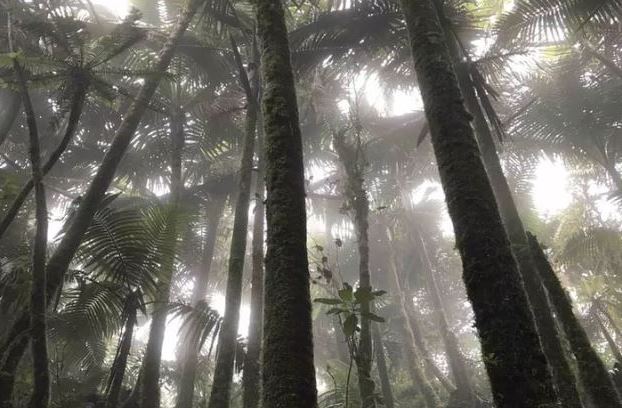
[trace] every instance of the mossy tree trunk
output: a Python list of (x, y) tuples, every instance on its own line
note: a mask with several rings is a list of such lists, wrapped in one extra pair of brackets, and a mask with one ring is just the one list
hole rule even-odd
[(251, 287), (250, 316), (247, 351), (245, 359), (242, 382), (243, 390), (243, 408), (257, 408), (260, 402), (261, 376), (261, 360), (263, 317), (264, 267), (264, 224), (265, 212), (264, 203), (265, 195), (263, 141), (261, 121), (259, 119), (257, 137), (258, 166), (256, 173), (253, 222)]
[(168, 215), (165, 236), (174, 242), (171, 246), (171, 254), (167, 254), (162, 263), (162, 274), (157, 285), (156, 301), (154, 303), (149, 336), (143, 360), (143, 371), (141, 395), (141, 404), (143, 408), (160, 406), (160, 370), (162, 350), (166, 328), (166, 322), (168, 314), (171, 284), (175, 268), (175, 258), (172, 254), (176, 252), (176, 242), (179, 234), (177, 217), (181, 207), (181, 199), (183, 192), (182, 163), (183, 149), (185, 141), (185, 113), (180, 109), (172, 107), (170, 115), (171, 148), (170, 163), (171, 175), (170, 188), (171, 192), (168, 207)]
[(380, 380), (382, 395), (382, 405), (387, 408), (394, 408), (394, 400), (392, 388), (387, 365), (384, 347), (381, 334), (376, 324), (372, 328), (374, 351), (376, 359), (376, 363)]
[(266, 192), (267, 245), (265, 267), (263, 367), (263, 408), (295, 407), (300, 408), (314, 408), (318, 405), (314, 366), (309, 271), (306, 242), (305, 184), (302, 146), (294, 79), (292, 68), (283, 6), (280, 0), (254, 0), (261, 51), (261, 69), (263, 82), (262, 115), (264, 124), (266, 169)]
[[(226, 197), (213, 197), (210, 202), (206, 211), (206, 215), (208, 224), (204, 240), (201, 264), (195, 279), (191, 301), (193, 308), (205, 301), (216, 241), (218, 236), (218, 227), (221, 221), (226, 201)], [(184, 344), (181, 353), (182, 360), (180, 364), (181, 376), (177, 392), (176, 408), (192, 408), (194, 396), (194, 386), (198, 364), (198, 356), (200, 352), (199, 343), (192, 341)]]
[(465, 109), (443, 32), (432, 0), (402, 0), (401, 5), (405, 15), (416, 72), (431, 133), (432, 142), (447, 203), (464, 269), (463, 274), (468, 296), (472, 304), (485, 362), (495, 402), (498, 407), (544, 407), (557, 406), (557, 398), (546, 360), (542, 351), (530, 308), (513, 254), (499, 214), (494, 195), (484, 168), (470, 122), (471, 117)]
[(46, 196), (42, 178), (40, 147), (36, 117), (27, 86), (24, 69), (15, 58), (13, 65), (23, 103), (27, 123), (29, 139), (29, 156), (31, 167), (32, 178), (35, 190), (35, 235), (33, 240), (32, 261), (31, 265), (32, 275), (30, 305), (30, 329), (33, 369), (33, 389), (29, 404), (29, 408), (48, 408), (50, 396), (50, 385), (47, 340), (46, 278), (45, 268), (46, 264), (48, 219)]
[[(204, 0), (188, 0), (180, 18), (159, 54), (156, 65), (153, 70), (154, 74), (145, 79), (144, 83), (118, 129), (111, 145), (86, 192), (74, 216), (69, 222), (62, 240), (48, 261), (46, 269), (47, 284), (46, 302), (48, 306), (62, 288), (65, 273), (79, 246), (84, 234), (88, 228), (98, 207), (113, 179), (117, 168), (130, 144), (133, 135), (161, 79), (164, 75), (174, 55), (178, 43)], [(24, 331), (19, 329), (29, 327), (29, 311), (23, 311), (21, 315), (16, 319), (9, 331), (10, 335), (0, 349), (9, 351), (10, 356), (10, 366), (3, 364), (0, 389), (10, 388), (3, 381), (11, 382), (9, 370), (17, 365), (25, 349), (23, 342)]]
[[(77, 88), (72, 97), (69, 115), (67, 125), (60, 143), (52, 153), (41, 169), (41, 176), (45, 177), (58, 161), (69, 145), (75, 135), (84, 106), (86, 97), (86, 85)], [(19, 212), (34, 186), (34, 182), (32, 177), (22, 188), (9, 207), (3, 218), (0, 222), (0, 240), (4, 234), (16, 218)]]
[(398, 308), (402, 322), (401, 326), (402, 336), (404, 340), (403, 348), (403, 352), (407, 360), (406, 365), (414, 388), (422, 394), (426, 408), (435, 408), (440, 406), (440, 401), (434, 389), (427, 378), (421, 366), (422, 359), (419, 348), (417, 346), (417, 339), (409, 317), (409, 300), (407, 300), (405, 291), (402, 287), (396, 263), (397, 255), (394, 250), (392, 244), (394, 240), (393, 233), (390, 228), (387, 228), (387, 235), (391, 249), (391, 254), (389, 263), (390, 273), (393, 283), (393, 292), (396, 299)]
[(579, 376), (585, 390), (594, 405), (599, 408), (618, 408), (622, 406), (620, 399), (612, 379), (601, 359), (591, 345), (586, 332), (573, 312), (571, 299), (564, 289), (548, 260), (536, 237), (528, 233), (530, 248), (534, 260), (538, 269), (544, 285), (548, 293), (576, 360)]
[(550, 305), (529, 250), (526, 233), (511, 192), (503, 171), (491, 130), (477, 96), (474, 79), (469, 73), (469, 64), (464, 62), (457, 38), (446, 31), (451, 56), (456, 68), (457, 79), (468, 111), (473, 115), (475, 133), (484, 166), (489, 177), (503, 223), (509, 238), (533, 313), (542, 348), (549, 364), (554, 381), (557, 387), (560, 401), (568, 408), (582, 408), (575, 377), (565, 354)]
[(252, 178), (253, 157), (258, 111), (257, 112), (256, 86), (252, 88), (238, 53), (237, 46), (233, 43), (233, 50), (238, 64), (239, 78), (245, 91), (247, 103), (246, 116), (246, 127), (240, 168), (239, 191), (236, 202), (232, 235), (227, 279), (225, 312), (218, 340), (218, 348), (213, 383), (208, 406), (212, 408), (229, 408), (231, 387), (233, 378), (242, 290), (242, 282), (248, 230), (248, 215)]
[[(334, 133), (333, 145), (344, 168), (346, 176), (345, 197), (347, 197), (347, 207), (351, 209), (354, 216), (354, 223), (357, 236), (359, 259), (359, 288), (372, 292), (369, 264), (369, 240), (368, 236), (369, 222), (369, 203), (364, 184), (363, 174), (366, 164), (361, 145), (360, 137), (357, 133), (354, 145), (345, 141), (346, 133), (345, 129)], [(355, 355), (362, 408), (374, 408), (376, 404), (374, 391), (375, 385), (371, 376), (372, 358), (372, 349), (371, 322), (368, 316), (371, 310), (370, 300), (362, 299), (360, 303), (360, 312), (361, 310), (359, 340)]]

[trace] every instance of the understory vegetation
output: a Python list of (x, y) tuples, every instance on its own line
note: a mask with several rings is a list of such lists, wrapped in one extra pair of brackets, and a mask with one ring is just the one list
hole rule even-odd
[(0, 408), (381, 408), (622, 408), (622, 0), (0, 0)]

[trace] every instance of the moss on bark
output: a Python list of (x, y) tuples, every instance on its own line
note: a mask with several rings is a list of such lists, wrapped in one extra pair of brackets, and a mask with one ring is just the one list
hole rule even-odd
[[(361, 147), (359, 135), (353, 146), (345, 141), (346, 131), (342, 130), (334, 134), (333, 145), (345, 170), (346, 177), (345, 196), (347, 200), (346, 204), (351, 210), (354, 216), (354, 221), (358, 244), (359, 262), (359, 286), (371, 292), (371, 279), (369, 267), (369, 240), (368, 236), (369, 222), (369, 202), (365, 188), (363, 174), (366, 163)], [(374, 391), (375, 385), (371, 377), (372, 355), (372, 346), (371, 327), (372, 323), (368, 317), (370, 311), (370, 300), (364, 299), (360, 304), (361, 317), (360, 324), (359, 341), (355, 358), (356, 362), (362, 408), (374, 408), (376, 404)]]
[(622, 404), (612, 379), (602, 361), (591, 345), (586, 332), (573, 312), (572, 303), (569, 297), (551, 266), (536, 237), (528, 233), (529, 244), (532, 255), (540, 274), (543, 283), (548, 293), (576, 360), (580, 380), (586, 392), (594, 405), (599, 408), (620, 408)]
[(444, 36), (435, 8), (431, 0), (402, 0), (401, 5), (405, 14), (417, 76), (432, 137), (432, 142), (450, 215), (454, 226), (457, 247), (463, 261), (463, 277), (472, 306), (494, 399), (498, 407), (546, 407), (557, 406), (556, 394), (545, 357), (542, 351), (519, 272), (501, 221), (493, 193), (485, 171), (470, 123), (471, 117), (465, 109)]
[(318, 405), (313, 356), (312, 324), (306, 237), (305, 185), (301, 134), (299, 126), (297, 103), (283, 7), (280, 0), (255, 0), (257, 22), (262, 56), (261, 62), (263, 85), (262, 111), (264, 124), (266, 168), (266, 190), (267, 246), (265, 266), (263, 380), (263, 408), (314, 408)]

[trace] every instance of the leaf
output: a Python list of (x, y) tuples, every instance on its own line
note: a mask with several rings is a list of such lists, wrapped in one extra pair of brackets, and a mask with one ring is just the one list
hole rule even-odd
[(338, 294), (341, 299), (345, 302), (351, 302), (354, 300), (352, 287), (346, 283), (344, 283), (344, 288), (338, 291)]
[(316, 298), (315, 300), (314, 298), (314, 302), (323, 304), (332, 305), (336, 305), (344, 303), (339, 299), (333, 298)]
[(368, 287), (364, 288), (360, 288), (360, 287), (354, 292), (354, 296), (356, 300), (356, 303), (367, 303), (371, 302), (374, 298), (374, 296), (371, 291), (371, 288)]
[(354, 334), (357, 328), (358, 322), (358, 317), (354, 314), (350, 314), (345, 320), (343, 324), (343, 331), (345, 335), (345, 336), (350, 337)]
[(386, 321), (384, 318), (373, 313), (369, 312), (370, 313), (362, 313), (362, 316), (372, 321), (383, 323)]
[(327, 315), (338, 314), (345, 312), (349, 311), (348, 310), (343, 308), (335, 307), (333, 308), (332, 308), (326, 312)]

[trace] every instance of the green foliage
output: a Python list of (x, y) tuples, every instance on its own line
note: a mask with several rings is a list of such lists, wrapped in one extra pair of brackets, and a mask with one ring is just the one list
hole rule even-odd
[(360, 307), (361, 303), (368, 302), (373, 305), (375, 301), (387, 292), (382, 290), (373, 291), (369, 288), (359, 288), (354, 289), (350, 284), (343, 282), (343, 288), (338, 290), (338, 297), (332, 298), (315, 298), (314, 302), (326, 305), (333, 306), (325, 313), (329, 315), (337, 315), (341, 323), (344, 335), (348, 338), (353, 338), (360, 329), (359, 323), (361, 318), (365, 318), (380, 323), (385, 322), (384, 318), (370, 312), (362, 314)]

